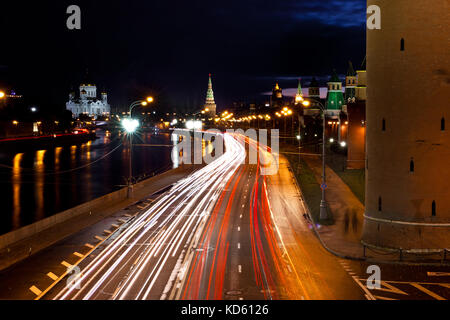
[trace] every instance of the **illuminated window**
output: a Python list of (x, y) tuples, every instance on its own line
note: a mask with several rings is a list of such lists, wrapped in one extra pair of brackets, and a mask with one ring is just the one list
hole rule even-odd
[(378, 199), (378, 211), (381, 212), (382, 210), (382, 200), (380, 196)]
[(432, 203), (432, 216), (435, 217), (436, 215), (436, 203), (434, 200)]
[(405, 41), (402, 37), (401, 42), (401, 51), (405, 51)]
[(445, 118), (442, 118), (441, 121), (441, 131), (445, 131)]

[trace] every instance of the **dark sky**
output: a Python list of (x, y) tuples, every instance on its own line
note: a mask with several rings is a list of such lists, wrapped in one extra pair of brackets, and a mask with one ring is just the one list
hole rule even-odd
[[(71, 86), (78, 86), (88, 67), (90, 76), (98, 87), (107, 89), (112, 106), (124, 105), (134, 98), (150, 93), (158, 97), (160, 106), (176, 108), (195, 107), (203, 103), (206, 91), (208, 73), (212, 73), (216, 101), (221, 109), (233, 101), (257, 99), (278, 80), (283, 88), (296, 87), (296, 78), (314, 75), (322, 76), (330, 74), (334, 67), (340, 73), (345, 73), (349, 59), (359, 66), (365, 54), (365, 0), (223, 0), (155, 1), (149, 0), (105, 1), (101, 0), (79, 1), (52, 0), (30, 1), (2, 1), (0, 16), (1, 43), (0, 52), (0, 86), (12, 88), (47, 107), (63, 107)], [(80, 5), (82, 12), (82, 30), (70, 32), (66, 27), (66, 8), (72, 4)]]

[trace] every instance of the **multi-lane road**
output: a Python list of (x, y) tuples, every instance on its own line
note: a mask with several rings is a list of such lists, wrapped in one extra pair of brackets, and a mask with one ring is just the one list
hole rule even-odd
[[(77, 254), (83, 259), (76, 263), (81, 273), (72, 272), (67, 276), (51, 273), (45, 274), (53, 280), (45, 291), (29, 285), (32, 279), (38, 279), (47, 270), (37, 270), (26, 261), (0, 275), (0, 293), (7, 289), (1, 287), (2, 279), (8, 278), (7, 286), (20, 286), (20, 280), (26, 269), (28, 280), (22, 282), (29, 296), (24, 296), (20, 289), (12, 289), (10, 298), (75, 299), (217, 299), (369, 299), (382, 298), (366, 288), (364, 281), (365, 264), (343, 261), (325, 251), (311, 230), (309, 221), (304, 217), (305, 208), (285, 158), (280, 157), (277, 171), (269, 177), (260, 173), (266, 168), (262, 163), (274, 162), (274, 158), (250, 165), (245, 151), (260, 148), (255, 142), (238, 135), (224, 134), (226, 153), (213, 162), (180, 181), (167, 191), (152, 200), (151, 205), (139, 210), (124, 224), (109, 235), (98, 248), (94, 247), (86, 253)], [(55, 261), (64, 260), (64, 245), (55, 248), (32, 257), (35, 262), (56, 255)], [(449, 287), (444, 284), (438, 294), (427, 296), (445, 298)], [(391, 280), (404, 271), (387, 266)], [(88, 231), (72, 237), (81, 244)], [(424, 287), (413, 286), (423, 294), (431, 291)], [(273, 157), (263, 149), (259, 149), (261, 157)], [(70, 268), (74, 264), (66, 262), (65, 266)], [(426, 272), (419, 268), (412, 272)], [(420, 281), (428, 281), (424, 275)]]

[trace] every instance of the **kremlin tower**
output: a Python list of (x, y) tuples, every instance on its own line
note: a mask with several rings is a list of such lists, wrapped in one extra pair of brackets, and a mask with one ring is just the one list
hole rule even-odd
[(450, 248), (450, 129), (446, 124), (450, 118), (450, 53), (448, 46), (450, 18), (448, 1), (410, 0), (369, 0), (368, 5), (377, 5), (381, 10), (381, 29), (367, 30), (367, 146), (365, 216), (362, 242), (370, 246), (409, 249), (435, 249)]
[(214, 99), (214, 95), (212, 85), (212, 81), (211, 74), (209, 74), (209, 79), (207, 92), (206, 97), (206, 101), (204, 106), (205, 114), (213, 118), (216, 116), (216, 107), (217, 107)]

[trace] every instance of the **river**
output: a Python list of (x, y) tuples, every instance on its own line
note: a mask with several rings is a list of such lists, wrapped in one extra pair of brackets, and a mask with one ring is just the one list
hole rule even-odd
[[(128, 176), (129, 148), (123, 137), (118, 135), (114, 137), (107, 131), (97, 130), (98, 139), (81, 144), (54, 147), (43, 150), (31, 150), (18, 153), (6, 150), (0, 150), (0, 188), (1, 200), (0, 235), (14, 230), (116, 190), (126, 185)], [(133, 158), (133, 179), (142, 179), (175, 167), (171, 159), (171, 134), (142, 133), (134, 138)], [(138, 146), (143, 143), (147, 146)]]

